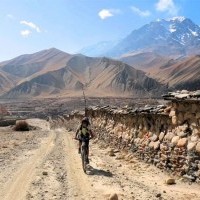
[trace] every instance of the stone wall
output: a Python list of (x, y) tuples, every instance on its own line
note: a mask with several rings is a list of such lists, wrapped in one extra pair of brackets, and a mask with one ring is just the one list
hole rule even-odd
[[(173, 100), (168, 107), (147, 108), (134, 110), (129, 108), (123, 109), (120, 110), (108, 107), (97, 107), (89, 108), (87, 113), (91, 120), (94, 131), (99, 139), (116, 148), (123, 149), (134, 152), (133, 153), (146, 162), (151, 163), (161, 169), (167, 170), (175, 175), (183, 176), (191, 181), (200, 181), (200, 101)], [(81, 119), (82, 114), (75, 113), (75, 114), (65, 117), (69, 122), (75, 119)]]

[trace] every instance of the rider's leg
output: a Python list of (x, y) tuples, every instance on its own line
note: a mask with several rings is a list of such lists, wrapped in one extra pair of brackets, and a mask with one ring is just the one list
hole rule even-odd
[(89, 141), (87, 141), (86, 144), (87, 153), (87, 157), (86, 160), (89, 165)]
[(80, 155), (81, 152), (81, 148), (82, 142), (83, 141), (79, 140), (79, 147), (78, 152)]

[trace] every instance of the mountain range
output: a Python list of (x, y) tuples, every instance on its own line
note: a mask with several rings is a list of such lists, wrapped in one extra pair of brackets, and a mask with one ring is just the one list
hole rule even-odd
[(2, 77), (0, 77), (0, 81), (2, 82), (2, 88), (0, 92), (3, 98), (12, 98), (36, 96), (67, 95), (71, 96), (81, 94), (83, 87), (87, 92), (88, 95), (95, 96), (119, 96), (126, 95), (124, 96), (133, 95), (150, 95), (150, 93), (160, 93), (165, 87), (157, 81), (145, 75), (145, 72), (135, 69), (129, 65), (119, 61), (104, 57), (98, 57), (94, 58), (85, 56), (80, 54), (75, 55), (71, 55), (54, 48), (46, 50), (33, 54), (20, 56), (9, 61), (0, 63), (0, 69), (2, 72)]
[[(179, 89), (198, 90), (200, 87), (200, 56), (198, 55), (200, 50), (200, 27), (196, 25), (189, 19), (182, 17), (176, 17), (171, 19), (154, 21), (134, 31), (128, 36), (116, 44), (104, 42), (103, 49), (100, 42), (95, 52), (95, 45), (89, 48), (93, 55), (106, 51), (105, 56), (97, 57), (91, 57), (80, 54), (69, 54), (54, 48), (45, 50), (32, 54), (22, 55), (11, 60), (5, 61), (0, 63), (0, 96), (4, 98), (64, 96), (81, 96), (83, 88), (89, 96), (124, 96), (139, 97), (159, 96), (167, 90), (175, 90)], [(84, 51), (87, 53), (87, 47)], [(112, 48), (109, 51), (108, 47)], [(111, 56), (116, 58), (110, 58)]]
[[(183, 56), (196, 54), (200, 53), (200, 27), (189, 19), (181, 16), (182, 17), (175, 17), (168, 19), (157, 20), (145, 25), (138, 29), (133, 31), (127, 36), (119, 41), (114, 47), (111, 45), (109, 51), (107, 46), (104, 51), (104, 55), (111, 57), (119, 58), (128, 53), (147, 52), (152, 52), (156, 53), (160, 55), (169, 56)], [(92, 56), (89, 51), (88, 52), (86, 47), (84, 53), (90, 56)], [(99, 49), (100, 43), (97, 44)], [(95, 49), (95, 45), (93, 45), (93, 49)], [(98, 55), (102, 55), (102, 53)]]

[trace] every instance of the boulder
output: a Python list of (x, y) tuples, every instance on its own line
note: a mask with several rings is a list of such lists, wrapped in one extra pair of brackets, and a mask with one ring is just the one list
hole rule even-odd
[(182, 138), (187, 136), (187, 132), (181, 131), (182, 132), (178, 132), (178, 136)]
[(194, 150), (196, 145), (197, 144), (193, 142), (189, 142), (187, 146), (187, 150), (190, 151)]
[(172, 117), (176, 115), (176, 112), (173, 110), (171, 110), (169, 114), (170, 117)]
[(169, 141), (171, 141), (174, 136), (175, 136), (174, 133), (170, 132), (169, 132), (165, 135), (165, 139)]
[(196, 152), (200, 153), (200, 142), (198, 142), (196, 146)]
[(175, 179), (171, 178), (169, 178), (165, 180), (165, 183), (168, 185), (176, 184), (175, 181)]
[(112, 157), (115, 156), (114, 150), (112, 148), (108, 153), (108, 155)]
[(186, 146), (188, 139), (186, 138), (181, 138), (180, 140), (179, 138), (177, 145), (178, 147), (182, 147)]
[(154, 150), (155, 150), (159, 149), (160, 145), (160, 141), (154, 142), (154, 146), (153, 144)]
[(109, 198), (109, 200), (118, 200), (118, 196), (115, 192), (114, 194), (111, 194)]
[(196, 142), (198, 139), (198, 137), (196, 136), (192, 136), (191, 138), (191, 142)]
[(173, 140), (171, 141), (173, 145), (176, 145), (178, 142), (180, 138), (179, 136), (175, 136), (171, 139)]
[(159, 137), (155, 134), (150, 138), (151, 140), (151, 141), (155, 142), (158, 138)]
[(177, 123), (178, 121), (176, 116), (172, 116), (172, 123), (173, 125), (177, 125)]
[(154, 142), (152, 140), (149, 144), (150, 149), (151, 148), (154, 148)]
[(162, 141), (165, 135), (164, 132), (161, 132), (159, 136), (159, 140)]
[(47, 171), (43, 171), (42, 174), (46, 176), (48, 175), (48, 172)]

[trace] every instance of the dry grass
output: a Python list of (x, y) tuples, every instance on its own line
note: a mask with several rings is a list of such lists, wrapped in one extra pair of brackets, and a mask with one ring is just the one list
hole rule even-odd
[(25, 120), (21, 121), (17, 121), (15, 126), (14, 127), (14, 131), (29, 131), (30, 130), (29, 125)]

